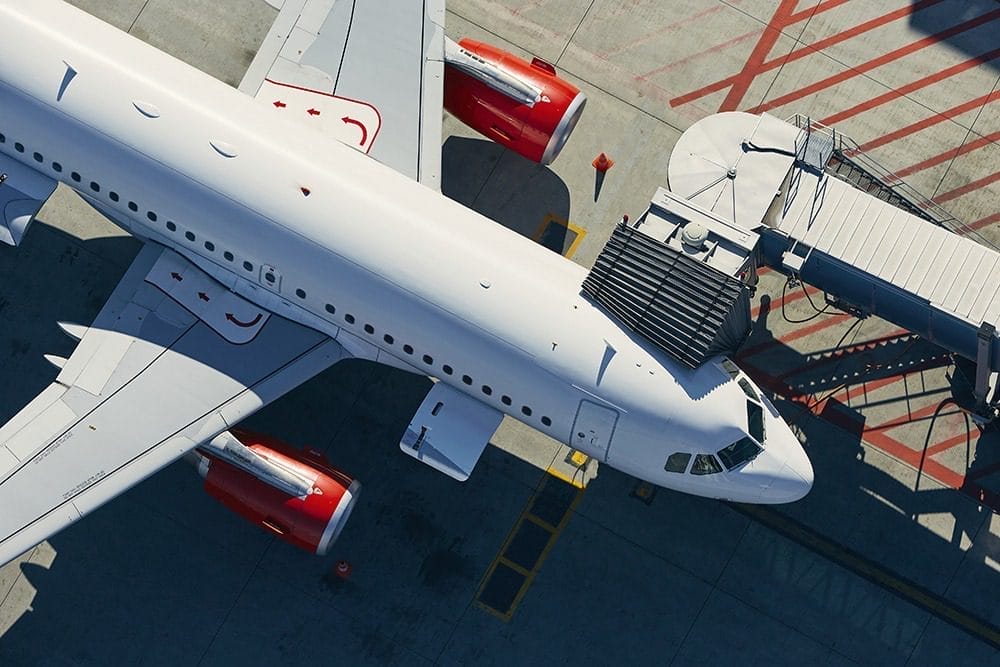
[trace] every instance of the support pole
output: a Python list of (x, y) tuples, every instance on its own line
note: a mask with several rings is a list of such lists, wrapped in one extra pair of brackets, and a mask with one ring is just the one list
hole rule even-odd
[(974, 392), (976, 403), (976, 411), (985, 415), (988, 407), (987, 400), (989, 389), (988, 383), (991, 372), (990, 365), (992, 346), (996, 331), (995, 327), (992, 323), (983, 322), (977, 331), (978, 344), (975, 387)]

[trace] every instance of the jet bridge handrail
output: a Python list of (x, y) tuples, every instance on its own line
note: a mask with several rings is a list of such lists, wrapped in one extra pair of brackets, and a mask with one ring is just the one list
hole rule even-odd
[(974, 239), (980, 244), (1000, 251), (999, 247), (974, 230), (968, 229), (963, 222), (959, 220), (941, 206), (925, 196), (870, 157), (854, 140), (832, 127), (827, 126), (802, 114), (795, 114), (785, 121), (807, 132), (820, 132), (832, 138), (835, 156), (842, 161), (846, 161), (876, 180), (885, 188), (894, 193), (902, 200), (914, 208), (911, 212), (951, 232)]

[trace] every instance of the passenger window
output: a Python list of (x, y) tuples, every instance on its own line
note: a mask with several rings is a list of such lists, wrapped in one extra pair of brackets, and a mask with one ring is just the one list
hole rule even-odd
[[(110, 200), (114, 202), (118, 202), (120, 199), (120, 197), (118, 193), (114, 191), (110, 191), (108, 195)], [(61, 171), (61, 168), (57, 169), (55, 170), (57, 171)]]
[(75, 182), (81, 182), (82, 178), (80, 174), (79, 173), (74, 171), (75, 172), (71, 172), (71, 179)]
[[(232, 252), (228, 251), (224, 251), (223, 255), (226, 260), (231, 262), (234, 261), (234, 256)], [(168, 223), (168, 228), (169, 228), (172, 223)]]
[(473, 381), (471, 377), (467, 375), (463, 375), (462, 378), (462, 382), (467, 385), (472, 385)]
[(669, 472), (680, 473), (684, 473), (693, 454), (684, 452), (680, 452), (669, 455), (663, 470)]
[(24, 152), (24, 145), (19, 142), (15, 142), (14, 147), (17, 152), (22, 153)]
[(55, 172), (60, 173), (64, 170), (61, 164), (57, 162), (53, 162), (52, 167)]
[[(188, 241), (193, 242), (196, 240), (196, 235), (192, 232), (189, 231), (185, 233), (185, 237)], [(252, 270), (252, 267), (249, 269), (247, 270)]]
[(541, 416), (541, 421), (544, 426), (551, 426), (552, 422), (550, 418), (547, 416)]
[(42, 163), (44, 160), (43, 156), (40, 153), (36, 152), (33, 155), (34, 160), (39, 163)]
[(384, 342), (390, 345), (394, 343), (394, 337), (388, 334), (385, 334), (383, 337)]
[(522, 406), (521, 409), (522, 414), (526, 416), (531, 416), (532, 414), (532, 410), (530, 407), (526, 406)]
[(355, 323), (355, 318), (354, 316), (350, 314), (346, 314), (344, 318), (347, 323), (351, 324)]
[(151, 221), (152, 222), (156, 222), (158, 218), (157, 214), (155, 212), (151, 211), (147, 211), (146, 215), (147, 219)]
[(204, 241), (204, 248), (210, 252), (214, 252), (215, 250), (215, 246), (212, 242), (208, 241)]
[(442, 366), (442, 368), (443, 372), (447, 375), (452, 375), (453, 373), (453, 368), (449, 365), (446, 364)]
[(487, 385), (483, 385), (481, 389), (484, 394), (488, 396), (492, 395), (492, 391), (493, 391), (491, 387)]
[(254, 268), (253, 264), (252, 263), (248, 261), (244, 261), (243, 264), (243, 268), (247, 271), (252, 272)]
[(703, 475), (719, 473), (722, 469), (715, 457), (710, 454), (700, 454), (695, 457), (690, 473), (697, 475)]
[(404, 344), (403, 347), (403, 351), (407, 354), (413, 354), (414, 350), (412, 346), (408, 344)]
[(502, 395), (504, 396), (501, 396), (501, 402), (505, 405), (509, 406), (512, 405), (512, 398), (506, 395)]
[[(172, 221), (167, 221), (166, 226), (166, 227), (169, 231), (174, 232), (178, 229), (177, 228), (176, 224)], [(228, 259), (232, 259), (230, 256)]]
[[(297, 288), (295, 293), (298, 298), (302, 299), (306, 299), (306, 292), (301, 288)], [(274, 275), (270, 273), (267, 274), (271, 277), (271, 281), (275, 280), (274, 279)]]
[(364, 327), (364, 331), (370, 335), (373, 335), (375, 332), (373, 325), (367, 324)]
[(425, 354), (422, 358), (423, 362), (428, 365), (432, 365), (433, 363), (433, 358), (429, 355)]
[(130, 201), (127, 206), (129, 210), (134, 211), (132, 212), (137, 212), (139, 208), (136, 202), (132, 201)]
[(335, 314), (336, 312), (336, 308), (331, 304), (325, 304), (325, 310), (330, 314)]

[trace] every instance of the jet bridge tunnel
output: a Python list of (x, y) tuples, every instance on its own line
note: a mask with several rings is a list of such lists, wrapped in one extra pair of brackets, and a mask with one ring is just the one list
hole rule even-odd
[[(996, 398), (988, 399), (989, 381), (1000, 368), (1000, 251), (947, 230), (948, 218), (910, 190), (886, 185), (876, 164), (866, 162), (851, 142), (834, 131), (800, 119), (790, 123), (771, 116), (732, 112), (707, 117), (691, 126), (681, 137), (671, 156), (668, 171), (670, 192), (660, 189), (638, 227), (649, 234), (669, 239), (706, 236), (718, 270), (742, 281), (744, 293), (754, 282), (745, 272), (762, 263), (824, 291), (834, 304), (858, 316), (877, 315), (976, 363), (976, 399), (983, 416), (995, 416)], [(701, 361), (709, 354), (730, 352), (746, 307), (739, 297), (727, 302), (732, 314), (710, 315), (729, 334), (705, 343)], [(614, 234), (583, 289), (595, 297), (609, 281), (608, 264), (621, 256), (621, 230)], [(607, 307), (632, 327), (656, 341), (632, 315), (614, 310), (627, 297), (605, 294)], [(662, 346), (690, 366), (700, 358)], [(649, 283), (649, 272), (638, 272), (636, 281)], [(694, 280), (690, 283), (712, 292), (705, 280)], [(687, 248), (689, 257), (696, 257), (689, 246), (674, 243), (678, 249)], [(684, 232), (695, 221), (694, 233)]]

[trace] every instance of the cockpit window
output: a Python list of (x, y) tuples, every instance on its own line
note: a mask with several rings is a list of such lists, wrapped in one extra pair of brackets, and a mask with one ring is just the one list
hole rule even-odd
[(728, 358), (723, 358), (721, 365), (722, 369), (732, 378), (734, 379), (738, 377), (740, 373), (740, 369)]
[(723, 449), (718, 452), (718, 456), (729, 471), (730, 470), (756, 457), (763, 450), (755, 441), (748, 437), (744, 437)]
[(765, 443), (765, 438), (763, 410), (760, 404), (755, 401), (747, 401), (748, 429), (749, 434), (759, 443)]
[(698, 454), (695, 458), (692, 466), (691, 473), (697, 475), (704, 475), (722, 472), (722, 468), (713, 455), (709, 454)]
[(747, 379), (743, 377), (740, 377), (738, 383), (741, 388), (747, 397), (755, 401), (760, 399)]
[(668, 472), (684, 473), (691, 458), (691, 453), (677, 452), (669, 456), (663, 469)]

